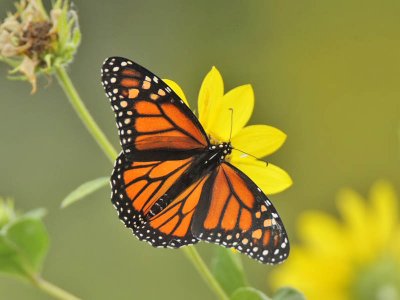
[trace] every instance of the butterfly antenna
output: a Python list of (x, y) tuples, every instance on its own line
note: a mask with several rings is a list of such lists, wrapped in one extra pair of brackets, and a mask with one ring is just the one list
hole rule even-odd
[(229, 109), (231, 112), (231, 125), (230, 130), (229, 143), (231, 140), (232, 135), (233, 121), (233, 108), (229, 108)]
[[(230, 130), (229, 143), (231, 140), (232, 135), (233, 121), (233, 108), (229, 108), (229, 109), (231, 112), (231, 126)], [(236, 150), (248, 156), (255, 158), (256, 160), (260, 160), (255, 156), (239, 149), (232, 147), (232, 149)], [(264, 162), (266, 163), (266, 165), (267, 167), (269, 163), (268, 162)]]
[[(253, 155), (241, 150), (236, 148), (231, 148), (242, 153), (248, 156), (255, 158), (256, 160), (260, 160), (260, 159)], [(264, 161), (266, 164), (267, 167), (269, 164), (268, 162)]]

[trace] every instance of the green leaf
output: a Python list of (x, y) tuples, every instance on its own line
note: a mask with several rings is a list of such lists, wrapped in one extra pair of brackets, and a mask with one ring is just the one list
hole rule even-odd
[(81, 199), (96, 191), (105, 186), (109, 183), (109, 178), (107, 177), (101, 177), (83, 184), (69, 194), (62, 202), (61, 207), (64, 208)]
[(254, 288), (250, 287), (243, 287), (245, 288), (240, 288), (235, 291), (230, 298), (232, 300), (269, 300), (271, 299), (262, 292)]
[(272, 299), (275, 300), (304, 300), (306, 299), (304, 295), (295, 289), (294, 288), (286, 287), (278, 290), (275, 294)]
[(27, 273), (22, 266), (19, 258), (17, 252), (14, 248), (10, 245), (5, 236), (0, 235), (0, 273), (5, 273), (10, 275), (23, 276), (27, 276)]
[(221, 248), (223, 247), (217, 247), (215, 251), (216, 251), (212, 261), (211, 268), (212, 272), (217, 280), (228, 295), (230, 295), (239, 288), (248, 286), (245, 276), (239, 254), (233, 252), (231, 249)]
[(36, 217), (32, 216), (28, 214), (7, 225), (0, 234), (0, 272), (24, 277), (28, 277), (40, 272), (44, 258), (46, 256), (49, 244), (48, 233), (42, 221)]

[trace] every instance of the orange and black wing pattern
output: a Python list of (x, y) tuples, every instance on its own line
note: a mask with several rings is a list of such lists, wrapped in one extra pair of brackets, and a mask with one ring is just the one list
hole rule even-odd
[(233, 248), (263, 263), (274, 264), (280, 263), (289, 256), (289, 242), (282, 222), (274, 207), (267, 197), (246, 175), (229, 163), (223, 162), (210, 176), (203, 189), (202, 196), (197, 207), (192, 226), (192, 234), (196, 237), (207, 242), (216, 243), (228, 248)]
[(111, 179), (112, 193), (112, 202), (117, 210), (121, 221), (141, 240), (146, 241), (153, 246), (175, 248), (196, 243), (201, 240), (218, 244), (228, 248), (233, 248), (263, 263), (275, 264), (287, 259), (289, 252), (289, 242), (282, 222), (274, 207), (267, 197), (246, 175), (226, 161), (226, 156), (232, 149), (230, 142), (211, 146), (207, 136), (198, 120), (192, 112), (174, 92), (159, 78), (144, 68), (125, 58), (111, 57), (104, 62), (102, 69), (102, 82), (115, 114), (122, 147), (122, 151), (116, 161)]
[(158, 77), (146, 69), (128, 59), (119, 57), (109, 57), (102, 66), (102, 82), (107, 96), (115, 113), (121, 143), (124, 153), (129, 156), (134, 154), (137, 161), (142, 153), (144, 160), (154, 156), (154, 151), (158, 151), (158, 154), (164, 154), (172, 151), (175, 154), (171, 158), (179, 158), (176, 152), (183, 154), (202, 150), (208, 147), (209, 141), (201, 125), (192, 112), (176, 94), (173, 90)]
[[(149, 219), (148, 221), (138, 228), (135, 234), (149, 242), (152, 246), (157, 246), (173, 248), (178, 248), (187, 245), (196, 243), (200, 240), (192, 234), (191, 228), (193, 219), (202, 194), (203, 188), (209, 176), (207, 175), (186, 188), (164, 209), (160, 212)], [(164, 242), (160, 245), (160, 241)]]
[(180, 160), (162, 161), (132, 162), (127, 159), (123, 152), (117, 159), (111, 179), (112, 191), (112, 202), (117, 210), (120, 218), (127, 228), (131, 228), (133, 232), (140, 240), (144, 240), (156, 247), (168, 247), (177, 248), (181, 246), (195, 243), (199, 240), (191, 234), (190, 226), (200, 195), (205, 180), (201, 180), (190, 186), (174, 199), (169, 199), (168, 192), (184, 173), (189, 170), (194, 158), (189, 158)]

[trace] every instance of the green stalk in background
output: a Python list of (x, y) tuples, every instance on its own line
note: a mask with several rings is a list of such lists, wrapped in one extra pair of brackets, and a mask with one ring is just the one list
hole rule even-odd
[(87, 129), (112, 163), (117, 158), (117, 151), (113, 147), (93, 118), (84, 104), (74, 86), (64, 67), (58, 65), (55, 69), (55, 73), (59, 83), (63, 89), (75, 111), (78, 115), (84, 124)]
[(57, 299), (64, 300), (80, 300), (80, 298), (78, 298), (68, 292), (49, 282), (40, 277), (39, 277), (32, 279), (33, 285), (49, 295)]

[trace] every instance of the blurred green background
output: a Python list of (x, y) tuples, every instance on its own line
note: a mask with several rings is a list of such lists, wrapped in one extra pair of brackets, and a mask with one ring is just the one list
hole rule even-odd
[[(400, 58), (400, 1), (183, 1), (112, 1), (76, 0), (83, 40), (75, 60), (69, 68), (70, 74), (88, 107), (109, 138), (119, 148), (113, 114), (100, 83), (100, 67), (105, 57), (119, 55), (131, 58), (160, 76), (177, 81), (183, 88), (194, 108), (202, 79), (213, 65), (217, 66), (225, 80), (226, 90), (250, 82), (255, 90), (256, 106), (251, 124), (262, 123), (275, 126), (287, 133), (288, 139), (283, 148), (267, 159), (288, 171), (295, 181), (292, 188), (271, 198), (286, 225), (289, 234), (295, 242), (295, 221), (300, 212), (309, 209), (334, 210), (334, 200), (337, 190), (348, 185), (365, 194), (374, 179), (385, 178), (393, 182), (399, 192)], [(84, 181), (111, 174), (111, 165), (78, 119), (55, 80), (42, 78), (38, 92), (31, 97), (28, 83), (7, 81), (7, 68), (3, 63), (0, 67), (0, 195), (14, 197), (18, 208), (24, 211), (40, 207), (48, 208), (49, 213), (45, 220), (51, 235), (51, 249), (45, 265), (44, 277), (85, 299), (214, 299), (213, 295), (181, 251), (155, 249), (137, 240), (121, 225), (110, 202), (110, 192), (108, 188), (65, 210), (59, 210), (60, 200)], [(0, 276), (0, 299), (50, 299), (32, 286)], [(242, 257), (251, 283), (267, 292), (268, 271), (273, 268)], [(13, 8), (13, 0), (1, 0), (0, 5), (1, 19)], [(198, 245), (199, 250), (208, 261), (216, 245)]]

